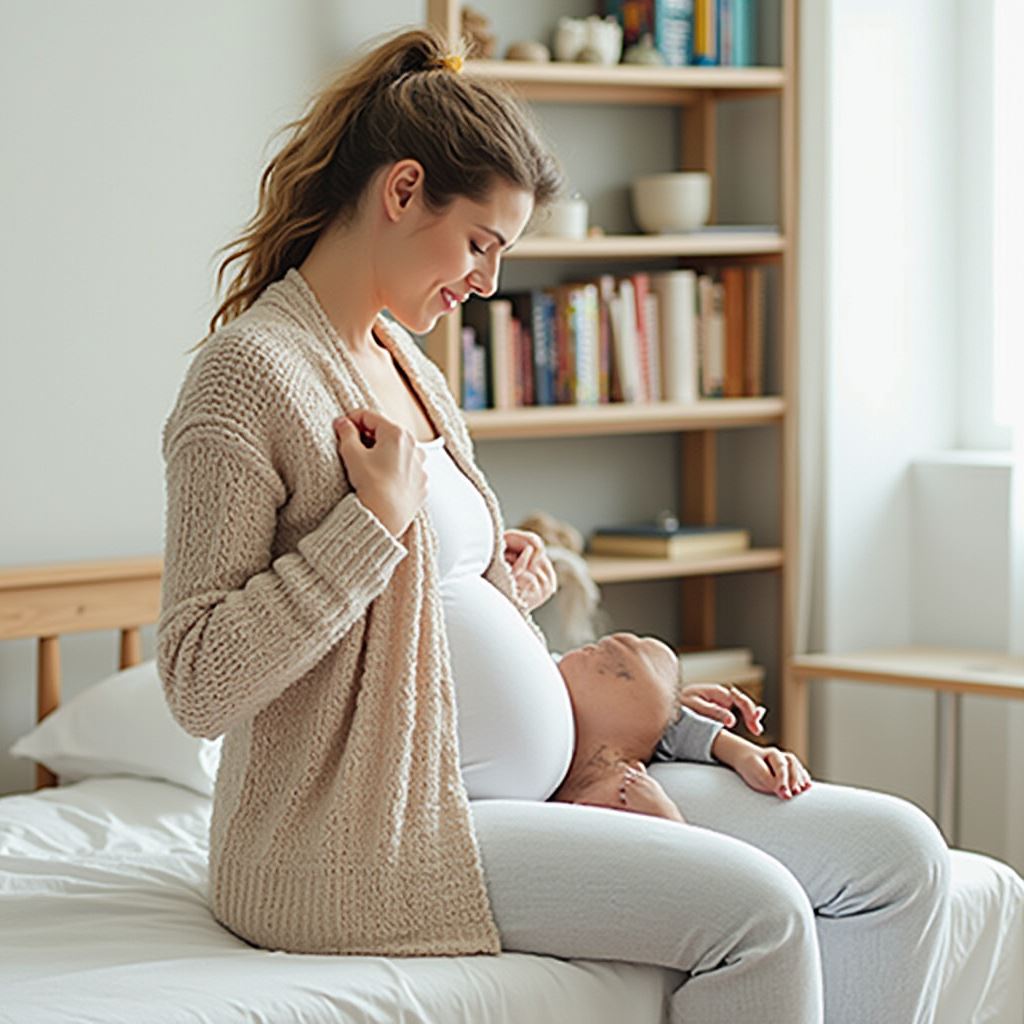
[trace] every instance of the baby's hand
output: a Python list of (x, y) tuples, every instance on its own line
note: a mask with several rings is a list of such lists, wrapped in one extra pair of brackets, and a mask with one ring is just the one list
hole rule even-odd
[(761, 793), (772, 794), (787, 800), (807, 790), (811, 785), (811, 777), (796, 755), (774, 747), (764, 748), (751, 745), (752, 749), (746, 750), (738, 756), (733, 766), (749, 787)]
[(668, 796), (661, 785), (647, 773), (646, 768), (641, 761), (632, 761), (626, 769), (620, 791), (620, 799), (625, 809), (638, 813), (661, 817), (681, 823), (685, 823), (685, 819), (675, 804)]

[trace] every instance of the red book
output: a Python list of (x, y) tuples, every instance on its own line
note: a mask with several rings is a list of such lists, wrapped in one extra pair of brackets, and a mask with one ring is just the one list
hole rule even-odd
[(644, 402), (652, 400), (649, 384), (651, 378), (650, 373), (651, 345), (647, 313), (647, 299), (650, 289), (650, 275), (646, 272), (640, 272), (630, 275), (635, 291), (635, 297), (637, 332), (637, 345), (639, 360), (639, 374), (640, 392), (637, 400)]

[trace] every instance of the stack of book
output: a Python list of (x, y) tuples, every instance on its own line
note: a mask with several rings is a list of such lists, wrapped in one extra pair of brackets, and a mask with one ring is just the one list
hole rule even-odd
[(644, 34), (650, 34), (653, 42), (669, 66), (704, 65), (748, 66), (755, 63), (756, 37), (755, 17), (757, 0), (605, 0), (604, 13), (616, 16), (624, 30), (624, 49), (638, 42)]
[(757, 396), (763, 394), (766, 286), (763, 266), (724, 266), (714, 275), (690, 269), (635, 273), (618, 278), (608, 273), (592, 279), (501, 295), (488, 301), (472, 297), (463, 307), (461, 406), (467, 410), (572, 404), (595, 405), (611, 402), (691, 402), (701, 398)]
[(740, 552), (750, 548), (750, 531), (744, 528), (706, 525), (691, 526), (683, 525), (666, 527), (657, 523), (636, 523), (599, 527), (591, 533), (587, 547), (589, 554), (631, 557), (647, 557), (680, 560)]

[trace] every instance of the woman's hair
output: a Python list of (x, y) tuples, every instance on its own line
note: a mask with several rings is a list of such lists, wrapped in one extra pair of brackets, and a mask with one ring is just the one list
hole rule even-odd
[(536, 206), (542, 206), (560, 194), (563, 178), (556, 160), (543, 144), (529, 111), (503, 88), (458, 72), (465, 42), (453, 53), (442, 33), (426, 27), (395, 34), (352, 60), (311, 101), (306, 115), (279, 130), (295, 129), (289, 139), (267, 165), (261, 177), (257, 212), (240, 238), (216, 251), (236, 250), (220, 264), (216, 283), (219, 292), (227, 267), (237, 259), (242, 262), (209, 326), (211, 333), (245, 311), (266, 287), (304, 260), (322, 229), (336, 221), (342, 225), (353, 219), (368, 181), (378, 168), (404, 158), (415, 158), (424, 168), (424, 201), (432, 212), (441, 213), (457, 196), (482, 201), (498, 179), (531, 193)]

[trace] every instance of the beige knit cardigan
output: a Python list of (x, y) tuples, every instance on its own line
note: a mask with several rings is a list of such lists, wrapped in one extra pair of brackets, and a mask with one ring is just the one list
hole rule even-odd
[[(302, 275), (292, 268), (244, 313), (212, 335), (190, 365), (162, 435), (166, 474), (165, 560), (157, 655), (165, 695), (175, 719), (193, 736), (224, 737), (210, 825), (210, 897), (214, 916), (230, 930), (256, 946), (293, 952), (398, 955), (494, 954), (501, 950), (459, 767), (454, 691), (436, 567), (437, 535), (423, 507), (400, 542), (357, 498), (336, 449), (332, 419), (359, 406), (383, 410)], [(495, 554), (484, 576), (513, 602), (542, 642), (546, 640), (519, 597), (503, 553), (503, 522), (496, 497), (478, 467), (463, 418), (441, 374), (403, 328), (381, 317), (376, 331), (412, 384), (457, 464), (485, 498), (494, 527)]]

